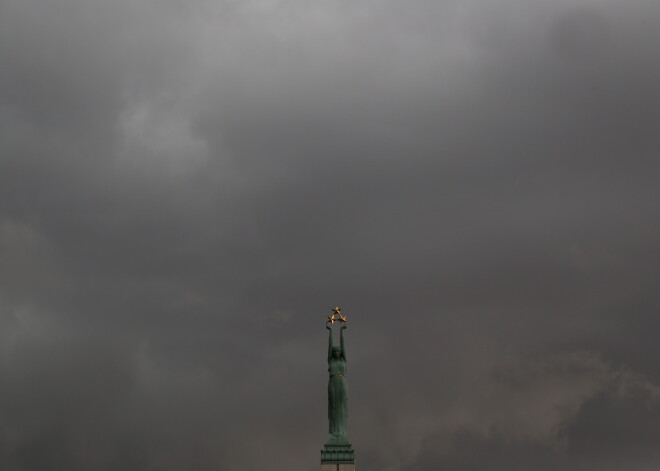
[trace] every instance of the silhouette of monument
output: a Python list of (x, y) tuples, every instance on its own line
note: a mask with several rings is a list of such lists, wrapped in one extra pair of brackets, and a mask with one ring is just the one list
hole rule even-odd
[[(329, 431), (328, 438), (321, 452), (321, 471), (355, 471), (355, 453), (348, 439), (348, 405), (346, 371), (346, 353), (344, 339), (344, 331), (347, 327), (346, 316), (341, 314), (341, 308), (336, 307), (332, 309), (333, 313), (326, 322), (326, 327), (329, 331), (328, 362), (329, 379), (328, 386), (328, 413)], [(333, 346), (333, 334), (332, 327), (335, 322), (340, 322), (340, 346)]]

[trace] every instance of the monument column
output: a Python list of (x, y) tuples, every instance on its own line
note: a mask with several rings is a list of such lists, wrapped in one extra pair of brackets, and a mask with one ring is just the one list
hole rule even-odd
[[(341, 314), (341, 308), (336, 307), (332, 309), (333, 313), (325, 323), (329, 333), (328, 358), (327, 356), (329, 377), (328, 388), (328, 417), (329, 429), (328, 438), (321, 453), (321, 471), (355, 471), (355, 453), (348, 439), (348, 404), (346, 370), (346, 353), (344, 339), (344, 331), (347, 327), (346, 316)], [(333, 346), (333, 332), (332, 327), (336, 321), (340, 324), (340, 346)]]

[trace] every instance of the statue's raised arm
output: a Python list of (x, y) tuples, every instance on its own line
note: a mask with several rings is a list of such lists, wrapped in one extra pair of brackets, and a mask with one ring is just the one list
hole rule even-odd
[(333, 340), (332, 329), (328, 322), (326, 322), (326, 327), (329, 331), (329, 337), (328, 354), (327, 359), (329, 363), (332, 357), (333, 344)]
[(344, 322), (341, 326), (340, 333), (340, 347), (341, 357), (345, 362), (346, 360), (346, 353), (344, 339), (344, 331), (347, 327), (345, 323)]

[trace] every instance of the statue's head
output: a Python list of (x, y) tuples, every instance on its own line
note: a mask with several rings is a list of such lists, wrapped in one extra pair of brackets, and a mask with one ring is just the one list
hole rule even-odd
[(341, 348), (339, 347), (333, 347), (332, 350), (332, 357), (335, 358), (340, 358), (341, 354)]

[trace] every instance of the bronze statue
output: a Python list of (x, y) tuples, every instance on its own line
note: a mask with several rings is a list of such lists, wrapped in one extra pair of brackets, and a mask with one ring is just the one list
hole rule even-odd
[(330, 439), (339, 440), (347, 438), (347, 420), (348, 416), (347, 397), (347, 384), (345, 376), (346, 372), (346, 355), (344, 341), (344, 331), (347, 327), (345, 323), (346, 321), (345, 316), (339, 321), (342, 323), (340, 331), (340, 346), (333, 346), (333, 340), (332, 329), (330, 325), (333, 321), (326, 322), (326, 327), (329, 331), (328, 362), (329, 379), (328, 388), (328, 414)]
[[(354, 470), (355, 453), (348, 439), (348, 405), (346, 371), (346, 353), (344, 341), (344, 331), (347, 327), (347, 317), (341, 314), (341, 308), (337, 307), (332, 309), (333, 315), (327, 316), (326, 327), (329, 331), (328, 357), (327, 357), (329, 377), (328, 386), (328, 410), (329, 432), (328, 439), (321, 453), (321, 464), (345, 464), (353, 467), (349, 469)], [(334, 347), (332, 327), (335, 321), (340, 322), (340, 345)]]

